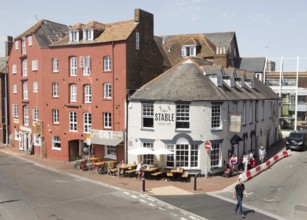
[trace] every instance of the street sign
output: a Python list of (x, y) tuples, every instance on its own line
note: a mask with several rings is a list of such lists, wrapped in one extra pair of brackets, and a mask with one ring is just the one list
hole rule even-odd
[(204, 145), (206, 150), (209, 151), (211, 148), (211, 143), (208, 139), (207, 141), (205, 141)]

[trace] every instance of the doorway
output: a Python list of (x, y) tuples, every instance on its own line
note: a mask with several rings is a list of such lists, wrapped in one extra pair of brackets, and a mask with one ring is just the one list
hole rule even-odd
[(71, 142), (70, 140), (68, 144), (69, 148), (69, 161), (73, 161), (77, 159), (76, 158), (80, 156), (79, 151), (80, 153), (80, 146), (79, 148), (80, 142), (79, 140), (71, 140)]

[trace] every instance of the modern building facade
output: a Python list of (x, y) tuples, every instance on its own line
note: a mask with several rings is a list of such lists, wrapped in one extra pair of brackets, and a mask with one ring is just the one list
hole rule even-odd
[[(98, 157), (119, 160), (125, 159), (126, 98), (142, 85), (159, 75), (162, 71), (163, 58), (154, 40), (153, 33), (153, 15), (140, 9), (134, 9), (134, 19), (126, 21), (111, 23), (103, 23), (92, 21), (86, 24), (79, 23), (71, 27), (44, 20), (39, 22), (24, 33), (14, 39), (14, 44), (9, 61), (10, 93), (12, 93), (10, 100), (12, 115), (11, 120), (12, 144), (22, 150), (28, 150), (32, 145), (35, 154), (61, 160), (73, 160), (82, 154), (87, 145), (91, 145), (93, 154)], [(47, 29), (56, 34), (51, 35), (43, 31)], [(47, 43), (42, 46), (42, 42)]]
[[(240, 158), (246, 152), (252, 151), (256, 154), (260, 145), (269, 146), (279, 138), (278, 131), (279, 116), (278, 111), (278, 96), (272, 90), (257, 79), (255, 74), (239, 69), (208, 65), (203, 59), (193, 58), (186, 58), (170, 69), (138, 90), (129, 98), (128, 111), (128, 149), (131, 150), (136, 147), (143, 147), (150, 148), (154, 151), (161, 148), (166, 148), (174, 153), (164, 156), (149, 155), (137, 156), (128, 154), (129, 164), (141, 160), (148, 164), (157, 164), (162, 167), (166, 168), (181, 167), (187, 170), (204, 174), (220, 172), (228, 161), (232, 153), (236, 153)], [(208, 151), (204, 145), (205, 141), (211, 141), (211, 147)]]

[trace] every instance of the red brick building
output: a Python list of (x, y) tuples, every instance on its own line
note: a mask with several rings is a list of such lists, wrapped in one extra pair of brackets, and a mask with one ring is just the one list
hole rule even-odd
[(40, 21), (28, 30), (14, 39), (14, 45), (9, 58), (9, 83), (11, 115), (11, 144), (24, 150), (34, 149), (34, 154), (61, 160), (73, 160), (82, 154), (82, 150), (86, 144), (86, 140), (90, 140), (94, 149), (94, 156), (119, 160), (125, 159), (126, 99), (129, 95), (138, 88), (161, 73), (163, 60), (162, 56), (154, 40), (153, 31), (153, 15), (139, 9), (135, 9), (134, 19), (126, 21), (105, 24), (94, 21), (84, 24), (77, 24), (71, 27), (44, 20)]

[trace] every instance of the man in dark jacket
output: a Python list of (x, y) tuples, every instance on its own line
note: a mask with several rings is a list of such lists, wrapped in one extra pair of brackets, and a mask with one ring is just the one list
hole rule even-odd
[(245, 191), (245, 186), (244, 186), (242, 178), (239, 178), (238, 181), (239, 182), (235, 187), (234, 191), (233, 192), (233, 196), (234, 200), (235, 198), (237, 199), (237, 203), (235, 211), (235, 215), (237, 212), (239, 208), (241, 216), (243, 218), (245, 218), (245, 214), (244, 216), (242, 205), (243, 207), (243, 196), (244, 194), (247, 198), (246, 189)]

